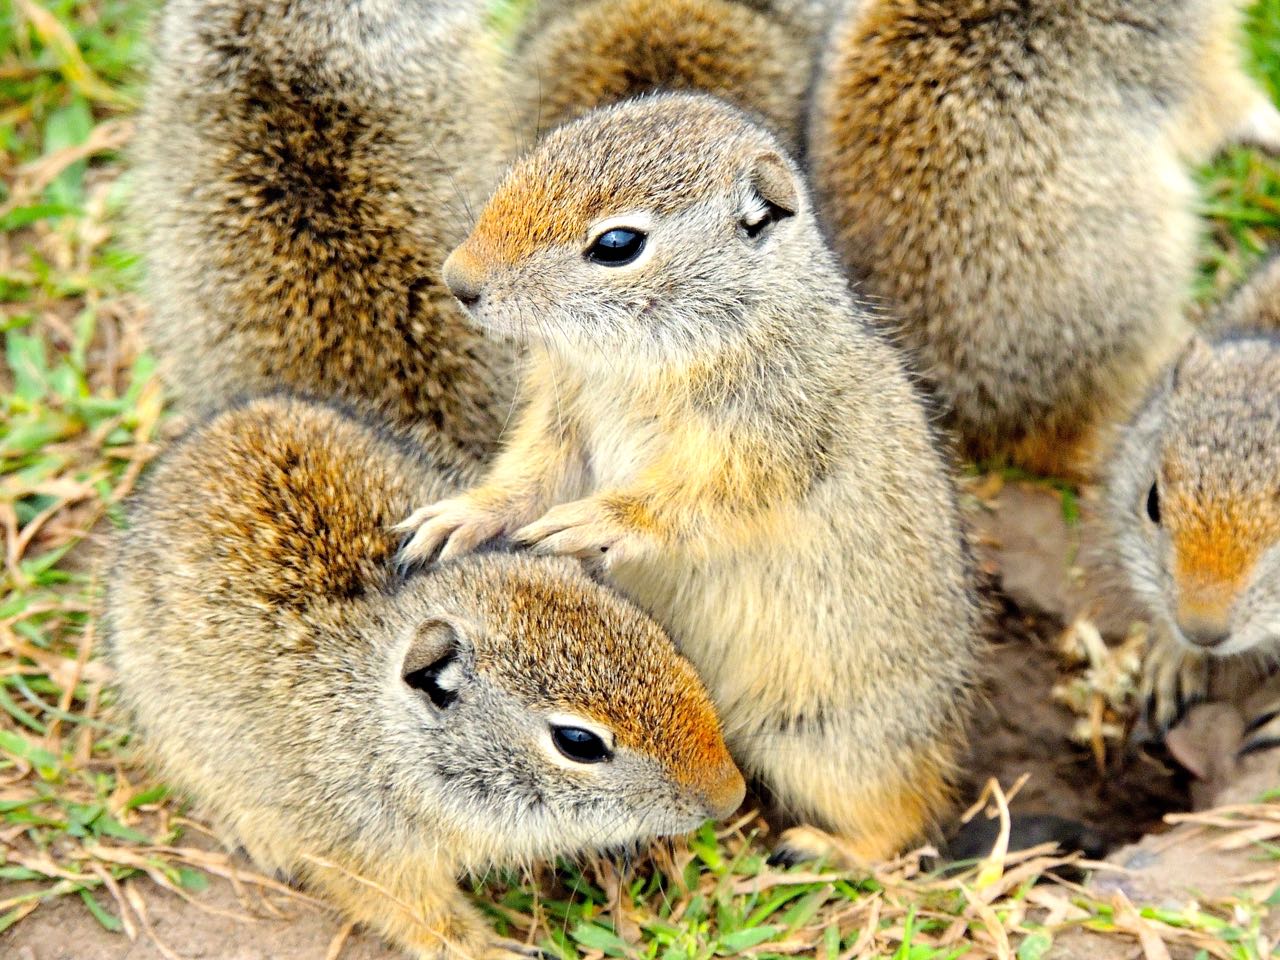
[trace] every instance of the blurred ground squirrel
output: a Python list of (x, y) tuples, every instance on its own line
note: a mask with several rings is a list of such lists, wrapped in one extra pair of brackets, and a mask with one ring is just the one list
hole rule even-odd
[[(465, 243), (446, 261), (445, 281), (487, 332), (527, 342), (532, 355), (521, 393), (527, 404), (483, 486), (414, 513), (406, 556), (423, 560), (446, 539), (442, 557), (454, 556), (503, 531), (546, 551), (601, 560), (610, 580), (664, 623), (700, 671), (720, 709), (733, 755), (791, 815), (841, 835), (843, 849), (864, 860), (885, 857), (919, 837), (946, 802), (953, 764), (960, 749), (980, 629), (967, 555), (948, 471), (897, 353), (869, 328), (818, 230), (799, 175), (774, 138), (731, 108), (706, 96), (664, 95), (607, 108), (560, 128), (508, 172)], [(813, 833), (792, 831), (783, 842), (794, 853), (812, 852)]]
[(968, 456), (1006, 461), (1043, 473), (1087, 475), (1104, 439), (1099, 430), (1128, 416), (1158, 369), (1175, 355), (1189, 334), (1182, 316), (1192, 282), (1199, 230), (1189, 168), (1233, 138), (1280, 146), (1280, 115), (1243, 69), (1237, 43), (1240, 4), (1226, 0), (1030, 0), (1018, 4), (997, 0), (852, 0), (834, 25), (815, 93), (809, 147), (815, 189), (831, 225), (834, 244), (856, 281), (901, 320), (901, 338), (933, 385)]
[(564, 0), (535, 5), (518, 50), (516, 69), (527, 101), (524, 123), (543, 131), (597, 107), (656, 90), (699, 91), (717, 95), (764, 120), (792, 151), (802, 144), (806, 99), (821, 35), (836, 0)]
[(499, 554), (473, 558), (403, 580), (395, 575), (392, 524), (416, 502), (448, 493), (467, 470), (445, 470), (370, 426), (328, 407), (276, 397), (233, 408), (194, 430), (162, 459), (133, 507), (130, 528), (118, 545), (108, 598), (109, 647), (124, 703), (166, 781), (190, 793), (263, 868), (285, 871), (415, 956), (473, 958), (509, 955), (456, 885), (457, 874), (694, 830), (706, 818), (730, 815), (743, 798), (743, 781), (729, 757), (706, 689), (657, 624), (610, 591), (591, 582), (572, 561)]
[(1239, 289), (1235, 291), (1209, 319), (1206, 328), (1208, 332), (1242, 330), (1280, 335), (1280, 252), (1271, 255)]
[[(1117, 568), (1153, 622), (1154, 637), (1143, 672), (1150, 731), (1161, 735), (1209, 691), (1211, 663), (1254, 659), (1258, 666), (1276, 663), (1280, 650), (1280, 438), (1280, 261), (1272, 261), (1224, 307), (1210, 334), (1196, 337), (1163, 375), (1122, 436), (1108, 461), (1099, 556)], [(1252, 741), (1276, 743), (1280, 725), (1272, 716), (1270, 727), (1259, 726)]]
[(155, 66), (140, 123), (136, 209), (144, 234), (146, 288), (153, 311), (148, 333), (167, 369), (168, 386), (182, 407), (207, 412), (240, 395), (282, 388), (355, 403), (436, 441), (441, 434), (474, 456), (490, 451), (509, 412), (508, 354), (470, 327), (439, 279), (440, 263), (469, 227), (468, 203), (486, 196), (509, 147), (500, 59), (485, 33), (483, 3), (391, 0), (289, 4), (263, 0), (170, 0), (159, 17)]

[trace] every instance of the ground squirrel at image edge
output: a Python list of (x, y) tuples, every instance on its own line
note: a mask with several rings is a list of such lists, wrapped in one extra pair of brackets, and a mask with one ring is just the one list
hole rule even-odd
[[(1163, 736), (1191, 706), (1208, 698), (1237, 694), (1248, 687), (1248, 675), (1274, 668), (1280, 654), (1280, 394), (1280, 259), (1273, 258), (1217, 312), (1161, 377), (1108, 458), (1102, 509), (1088, 560), (1127, 588), (1153, 626), (1153, 641), (1145, 659), (1142, 686), (1149, 735)], [(1280, 743), (1280, 719), (1261, 717), (1246, 747)], [(1215, 666), (1229, 667), (1236, 677), (1226, 672), (1214, 683)]]

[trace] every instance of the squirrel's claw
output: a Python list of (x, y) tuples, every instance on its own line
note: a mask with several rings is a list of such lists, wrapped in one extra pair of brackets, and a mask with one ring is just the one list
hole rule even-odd
[(1238, 758), (1280, 747), (1280, 704), (1273, 704), (1270, 708), (1250, 721), (1244, 730), (1245, 738), (1237, 753)]
[(553, 956), (539, 947), (508, 939), (502, 939), (493, 942), (485, 952), (484, 960), (553, 960)]
[(770, 866), (788, 867), (807, 862), (813, 862), (843, 869), (863, 865), (867, 860), (849, 842), (839, 836), (813, 826), (803, 824), (786, 829), (782, 832), (768, 859)]
[(429, 562), (439, 549), (436, 561), (441, 562), (467, 553), (502, 532), (506, 522), (498, 514), (481, 509), (465, 499), (445, 500), (417, 510), (393, 529), (410, 533), (397, 554), (396, 562), (400, 571)]
[(617, 521), (597, 499), (586, 499), (561, 505), (551, 509), (540, 519), (516, 531), (512, 538), (515, 542), (523, 544), (540, 554), (570, 556), (581, 559), (601, 562), (606, 568), (634, 553), (634, 537), (631, 531)]
[(1167, 734), (1195, 706), (1206, 700), (1209, 683), (1209, 665), (1207, 657), (1184, 648), (1172, 640), (1165, 639), (1156, 642), (1148, 652), (1143, 665), (1141, 692), (1143, 700), (1142, 723), (1148, 736), (1154, 741), (1163, 741)]

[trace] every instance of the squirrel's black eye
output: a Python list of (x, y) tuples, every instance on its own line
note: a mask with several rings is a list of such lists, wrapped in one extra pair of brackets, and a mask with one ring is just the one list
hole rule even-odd
[(644, 234), (627, 228), (618, 227), (608, 230), (597, 238), (586, 252), (587, 258), (597, 264), (613, 267), (625, 265), (635, 260), (644, 249), (646, 238)]
[(552, 738), (557, 748), (565, 757), (576, 762), (588, 764), (603, 762), (611, 759), (612, 754), (598, 735), (581, 728), (565, 726), (553, 726), (552, 731)]
[(1148, 517), (1154, 524), (1159, 525), (1161, 520), (1159, 492), (1157, 483), (1153, 483), (1148, 493), (1146, 501), (1146, 512)]

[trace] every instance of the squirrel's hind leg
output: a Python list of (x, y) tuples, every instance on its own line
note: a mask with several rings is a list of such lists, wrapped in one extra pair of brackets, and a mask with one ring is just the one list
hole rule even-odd
[(795, 765), (808, 771), (811, 778), (803, 791), (800, 784), (775, 784), (770, 788), (808, 812), (798, 818), (800, 824), (783, 831), (770, 859), (776, 863), (794, 863), (819, 859), (844, 868), (863, 866), (893, 858), (927, 839), (940, 814), (949, 806), (952, 790), (942, 764), (932, 757), (923, 757), (881, 770), (870, 784), (868, 772), (853, 765), (847, 770), (832, 771), (817, 784), (812, 780), (813, 771), (826, 765), (823, 759), (810, 757), (808, 762)]

